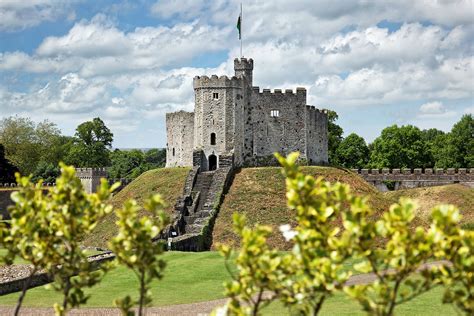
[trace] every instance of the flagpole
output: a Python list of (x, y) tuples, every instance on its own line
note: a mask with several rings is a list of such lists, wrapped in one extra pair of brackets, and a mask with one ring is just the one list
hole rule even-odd
[(241, 3), (241, 10), (240, 17), (241, 15), (240, 29), (241, 27), (240, 33), (241, 37), (240, 35), (240, 55), (241, 59), (243, 57), (242, 50), (242, 41), (243, 43), (242, 36), (242, 28), (243, 20), (242, 5), (242, 1)]

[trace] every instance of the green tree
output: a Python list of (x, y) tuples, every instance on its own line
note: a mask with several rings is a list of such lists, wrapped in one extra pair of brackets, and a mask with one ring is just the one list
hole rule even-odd
[(40, 161), (37, 166), (32, 176), (32, 180), (33, 182), (37, 182), (42, 179), (44, 183), (53, 183), (57, 180), (56, 179), (60, 174), (60, 169), (58, 165), (54, 165), (53, 163), (48, 163), (44, 161)]
[(31, 182), (30, 177), (21, 177), (17, 173), (17, 180), (19, 187), (19, 191), (12, 194), (12, 199), (15, 203), (10, 211), (11, 219), (10, 228), (2, 227), (0, 234), (2, 246), (8, 251), (3, 260), (10, 264), (17, 256), (29, 262), (31, 266), (29, 277), (19, 298), (15, 313), (18, 314), (32, 276), (40, 269), (46, 269), (54, 278), (53, 288), (63, 294), (63, 300), (61, 305), (55, 304), (56, 314), (64, 315), (69, 308), (78, 306), (85, 303), (89, 297), (83, 293), (83, 287), (92, 286), (100, 281), (107, 266), (97, 267), (88, 261), (85, 251), (80, 247), (80, 237), (90, 233), (104, 216), (111, 211), (112, 207), (104, 203), (116, 186), (109, 188), (107, 182), (103, 180), (99, 189), (98, 193), (88, 194), (84, 192), (80, 180), (76, 177), (74, 168), (61, 164), (61, 176), (57, 179), (55, 187), (43, 193), (41, 180), (36, 185)]
[(18, 168), (11, 163), (7, 158), (6, 160), (4, 147), (1, 143), (0, 146), (0, 183), (11, 183), (15, 181), (15, 177), (14, 175), (18, 170)]
[(338, 163), (337, 158), (336, 151), (343, 139), (343, 130), (340, 126), (335, 123), (338, 118), (338, 114), (334, 111), (328, 110), (328, 149), (329, 163), (334, 165)]
[(398, 127), (397, 125), (393, 125), (384, 129), (379, 137), (374, 140), (371, 147), (369, 166), (373, 168), (422, 168), (431, 166), (431, 162), (429, 149), (423, 138), (423, 134), (417, 127), (409, 125)]
[(369, 157), (369, 149), (364, 139), (356, 134), (352, 133), (342, 140), (336, 151), (336, 159), (341, 166), (348, 168), (363, 168), (367, 165)]
[(137, 176), (136, 173), (140, 173), (141, 169), (144, 169), (144, 153), (140, 150), (135, 150), (125, 151), (117, 149), (110, 153), (111, 165), (108, 171), (111, 178), (133, 178)]
[(5, 155), (12, 163), (18, 167), (21, 173), (26, 175), (34, 172), (39, 162), (44, 161), (57, 165), (59, 161), (63, 158), (63, 153), (58, 153), (58, 148), (57, 144), (61, 137), (60, 132), (56, 125), (46, 120), (37, 124), (30, 119), (16, 116), (6, 118), (0, 121), (0, 142), (5, 146)]
[(17, 117), (9, 117), (4, 119), (0, 123), (0, 142), (5, 146), (5, 155), (13, 164), (17, 166), (23, 174), (28, 174), (32, 173), (41, 157), (41, 151), (35, 135), (35, 126), (34, 122), (27, 118)]
[(118, 227), (119, 231), (117, 236), (113, 238), (109, 244), (110, 248), (116, 255), (117, 261), (133, 271), (137, 277), (139, 282), (139, 299), (135, 303), (130, 296), (115, 301), (116, 305), (120, 307), (125, 315), (134, 315), (130, 310), (137, 303), (139, 307), (139, 311), (138, 315), (143, 315), (143, 308), (151, 302), (150, 283), (155, 279), (162, 279), (165, 264), (164, 260), (159, 259), (158, 255), (162, 254), (164, 250), (163, 243), (153, 241), (165, 227), (168, 222), (166, 215), (163, 211), (164, 203), (158, 194), (145, 201), (144, 209), (150, 213), (153, 217), (145, 216), (139, 216), (140, 207), (138, 207), (136, 201), (132, 200), (125, 202), (124, 207), (116, 212), (118, 219), (116, 223)]
[(474, 121), (473, 117), (470, 113), (469, 115), (465, 115), (455, 124), (450, 132), (446, 134), (440, 134), (433, 138), (431, 150), (433, 154), (433, 158), (435, 162), (435, 166), (441, 168), (470, 168), (474, 167)]
[(110, 165), (110, 149), (113, 139), (113, 135), (100, 118), (95, 118), (91, 121), (88, 121), (81, 124), (76, 128), (75, 138), (68, 155), (66, 158), (66, 162), (75, 166), (76, 167), (105, 167)]
[(147, 150), (144, 155), (145, 164), (146, 163), (150, 165), (154, 167), (152, 168), (160, 168), (165, 166), (166, 162), (166, 149), (160, 148), (152, 148), (154, 149)]

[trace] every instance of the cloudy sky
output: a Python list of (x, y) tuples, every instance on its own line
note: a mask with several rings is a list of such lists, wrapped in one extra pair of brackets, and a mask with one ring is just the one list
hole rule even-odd
[[(36, 121), (48, 119), (58, 124), (64, 134), (72, 135), (78, 123), (100, 116), (115, 134), (114, 147), (164, 147), (166, 142), (164, 119), (166, 111), (193, 110), (192, 77), (204, 74), (232, 74), (232, 60), (240, 54), (236, 22), (241, 1), (227, 0), (126, 0), (120, 1), (98, 0), (0, 0), (0, 117), (15, 115), (27, 116)], [(464, 113), (474, 113), (474, 9), (472, 0), (388, 0), (384, 1), (354, 0), (339, 1), (329, 0), (243, 0), (244, 13), (243, 22), (244, 56), (254, 58), (254, 84), (264, 88), (293, 88), (303, 86), (308, 88), (308, 104), (337, 111), (345, 134), (356, 132), (371, 142), (385, 126), (393, 124), (413, 124), (423, 128), (437, 127), (447, 131)]]

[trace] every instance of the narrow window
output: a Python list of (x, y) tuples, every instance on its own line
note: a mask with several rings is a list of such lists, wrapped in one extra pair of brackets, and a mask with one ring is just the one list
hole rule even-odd
[(213, 93), (213, 100), (218, 100), (219, 98), (219, 94), (217, 93)]
[(279, 110), (271, 110), (270, 113), (271, 117), (279, 117)]
[(175, 156), (175, 148), (173, 148), (172, 151), (172, 155)]
[(211, 145), (216, 145), (216, 135), (215, 133), (211, 133), (211, 141), (210, 139)]

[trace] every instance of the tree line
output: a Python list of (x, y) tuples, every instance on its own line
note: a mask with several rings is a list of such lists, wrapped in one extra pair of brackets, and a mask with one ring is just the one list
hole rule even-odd
[(46, 120), (37, 124), (28, 118), (13, 116), (0, 120), (0, 183), (9, 183), (15, 181), (14, 173), (18, 171), (24, 175), (32, 175), (33, 182), (41, 179), (46, 183), (55, 181), (59, 174), (59, 161), (77, 167), (107, 167), (111, 178), (135, 178), (143, 172), (154, 168), (163, 167), (165, 163), (166, 153), (164, 149), (151, 149), (146, 151), (138, 150), (122, 150), (118, 149), (112, 150), (113, 134), (103, 121), (99, 118), (84, 122), (77, 126), (74, 136), (64, 136), (55, 124)]
[(407, 125), (401, 126), (393, 125), (385, 128), (373, 142), (369, 144), (360, 136), (354, 133), (350, 133), (347, 137), (343, 138), (343, 129), (335, 123), (338, 117), (335, 112), (329, 111), (329, 134), (328, 143), (329, 151), (329, 161), (331, 165), (340, 166), (347, 168), (474, 168), (474, 120), (471, 114), (464, 115), (452, 128), (450, 132), (446, 133), (435, 128), (420, 130), (417, 126)]

